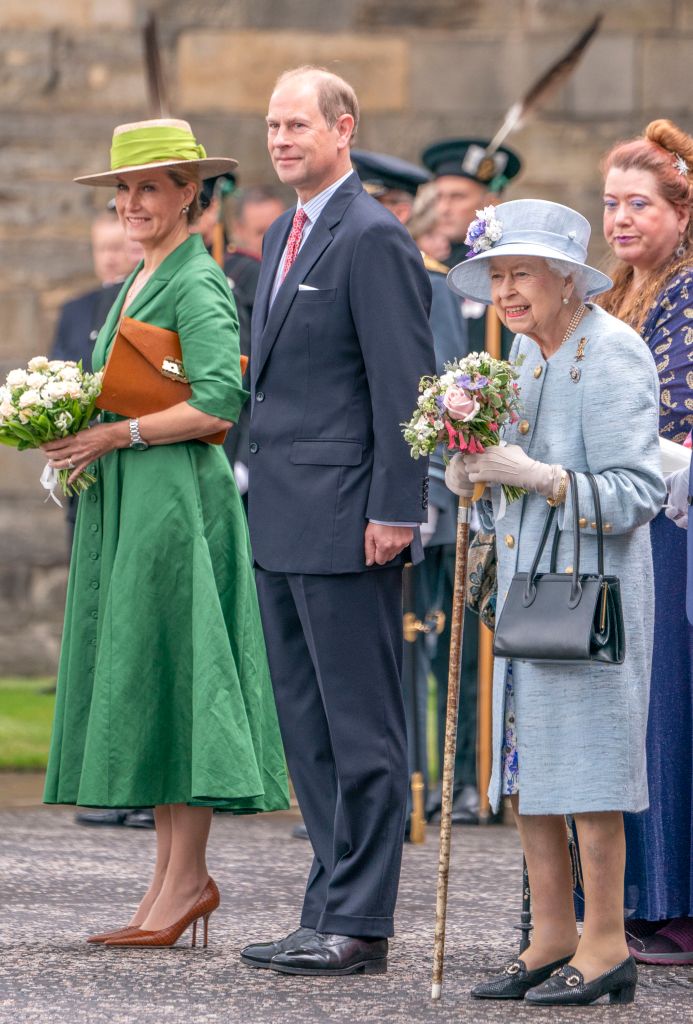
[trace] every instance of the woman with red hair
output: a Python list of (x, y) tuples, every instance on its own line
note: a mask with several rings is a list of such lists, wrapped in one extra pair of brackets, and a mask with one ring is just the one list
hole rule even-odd
[[(662, 513), (650, 524), (655, 578), (655, 628), (647, 742), (649, 810), (637, 815), (626, 815), (627, 857), (625, 889), (626, 924), (631, 952), (641, 962), (657, 964), (693, 963), (693, 868), (692, 863), (693, 751), (693, 629), (686, 618), (686, 534)], [(682, 444), (693, 426), (693, 138), (667, 119), (649, 123), (642, 137), (616, 144), (604, 159), (604, 233), (617, 262), (611, 274), (615, 286), (600, 299), (604, 308), (638, 330), (656, 360), (660, 381), (660, 435)]]

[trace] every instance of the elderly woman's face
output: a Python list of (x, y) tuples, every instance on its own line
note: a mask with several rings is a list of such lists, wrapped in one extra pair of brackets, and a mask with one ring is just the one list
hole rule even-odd
[(685, 210), (675, 207), (659, 194), (656, 177), (650, 172), (636, 169), (623, 170), (615, 167), (609, 171), (605, 181), (603, 226), (605, 237), (616, 257), (638, 268), (647, 269), (659, 266), (671, 257), (687, 224), (688, 217)]
[(182, 211), (195, 194), (194, 185), (188, 185), (182, 188), (175, 184), (165, 170), (148, 170), (141, 172), (133, 172), (122, 175), (116, 188), (116, 209), (128, 239), (140, 243), (146, 248), (159, 245), (179, 227), (187, 224), (187, 217)]
[(498, 256), (490, 259), (491, 293), (494, 307), (503, 324), (515, 333), (521, 333), (533, 337), (544, 337), (553, 333), (552, 329), (562, 309), (562, 297), (571, 295), (572, 289), (561, 277), (551, 270), (544, 259), (537, 257), (513, 256)]

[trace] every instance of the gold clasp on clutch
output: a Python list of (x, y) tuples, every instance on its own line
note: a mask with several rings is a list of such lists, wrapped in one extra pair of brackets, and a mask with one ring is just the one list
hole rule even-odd
[(161, 371), (162, 375), (169, 379), (185, 383), (189, 382), (184, 370), (183, 363), (179, 360), (173, 357), (165, 357), (162, 362)]

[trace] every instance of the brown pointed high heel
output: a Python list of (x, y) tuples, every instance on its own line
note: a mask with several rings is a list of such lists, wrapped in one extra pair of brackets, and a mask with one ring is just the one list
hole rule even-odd
[(121, 938), (139, 931), (140, 930), (138, 926), (127, 926), (122, 928), (104, 933), (96, 934), (87, 937), (86, 942), (89, 943), (104, 943), (108, 940), (117, 938)]
[(171, 925), (163, 929), (152, 931), (138, 929), (130, 935), (106, 940), (103, 945), (109, 948), (123, 948), (127, 947), (154, 948), (170, 947), (174, 945), (189, 926), (193, 924), (192, 946), (196, 946), (197, 922), (201, 918), (204, 924), (204, 932), (203, 949), (208, 945), (208, 921), (211, 914), (220, 905), (220, 897), (218, 889), (211, 876), (203, 891), (188, 912)]

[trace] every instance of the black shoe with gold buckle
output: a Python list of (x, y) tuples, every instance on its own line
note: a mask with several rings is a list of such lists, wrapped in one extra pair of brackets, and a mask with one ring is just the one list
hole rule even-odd
[(511, 962), (498, 974), (474, 987), (471, 991), (471, 997), (478, 999), (510, 999), (521, 1000), (529, 990), (547, 980), (555, 970), (568, 963), (571, 957), (566, 957), (530, 971), (522, 960), (516, 959)]
[(625, 1004), (633, 1002), (637, 980), (637, 969), (635, 961), (631, 956), (600, 976), (586, 983), (581, 972), (571, 965), (564, 966), (545, 982), (528, 994), (526, 1002), (536, 1005), (587, 1005), (608, 994), (610, 1003)]

